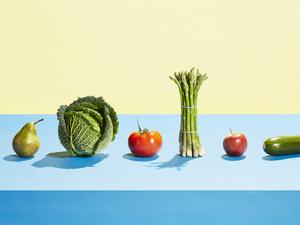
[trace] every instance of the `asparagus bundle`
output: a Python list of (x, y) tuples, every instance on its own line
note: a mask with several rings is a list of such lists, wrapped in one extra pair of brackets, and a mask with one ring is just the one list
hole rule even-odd
[(177, 85), (179, 90), (181, 103), (181, 121), (179, 137), (180, 147), (179, 152), (182, 157), (195, 157), (202, 156), (205, 154), (204, 150), (201, 145), (197, 130), (197, 105), (198, 93), (200, 88), (202, 84), (207, 78), (206, 74), (199, 74), (201, 73), (193, 68), (189, 72), (185, 71), (185, 72), (174, 73), (174, 77), (170, 77)]

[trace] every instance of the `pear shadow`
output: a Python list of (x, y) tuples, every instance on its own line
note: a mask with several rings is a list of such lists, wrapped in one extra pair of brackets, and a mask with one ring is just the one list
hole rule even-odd
[(19, 162), (26, 161), (30, 160), (34, 158), (34, 156), (28, 157), (19, 157), (19, 156), (15, 154), (13, 155), (9, 155), (2, 158), (6, 161), (15, 162)]
[(223, 159), (229, 161), (240, 161), (245, 159), (247, 157), (245, 155), (237, 156), (230, 156), (226, 154), (225, 154), (220, 157)]
[(158, 156), (160, 155), (156, 155), (149, 157), (140, 157), (136, 156), (131, 153), (126, 153), (128, 154), (124, 154), (123, 157), (125, 159), (132, 161), (146, 162), (155, 160), (160, 157)]
[(39, 168), (44, 168), (48, 167), (64, 169), (77, 169), (89, 167), (94, 167), (95, 165), (103, 160), (108, 157), (108, 154), (104, 154), (100, 153), (90, 157), (76, 157), (69, 154), (69, 153), (65, 151), (63, 152), (56, 152), (50, 153), (42, 159), (38, 161), (33, 163), (32, 166)]
[(262, 157), (263, 160), (270, 161), (278, 161), (283, 160), (296, 158), (300, 158), (300, 154), (291, 154), (287, 155), (280, 155), (276, 156), (268, 155)]
[(183, 168), (187, 166), (189, 161), (196, 159), (198, 158), (188, 157), (183, 157), (178, 154), (173, 157), (173, 158), (168, 161), (162, 162), (156, 162), (150, 163), (152, 164), (147, 167), (154, 167), (158, 169), (175, 168), (178, 170), (176, 171), (182, 171)]

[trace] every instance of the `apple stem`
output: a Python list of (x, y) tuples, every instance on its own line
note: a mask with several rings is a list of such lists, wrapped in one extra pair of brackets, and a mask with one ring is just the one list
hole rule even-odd
[(231, 135), (233, 135), (232, 129), (230, 127), (229, 131), (230, 130)]
[(40, 122), (44, 120), (45, 119), (41, 119), (35, 122), (34, 123), (35, 125)]

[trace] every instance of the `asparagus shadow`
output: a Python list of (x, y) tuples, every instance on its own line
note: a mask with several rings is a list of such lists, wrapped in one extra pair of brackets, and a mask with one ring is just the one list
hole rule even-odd
[(152, 167), (154, 167), (158, 169), (175, 168), (178, 170), (176, 171), (181, 171), (182, 169), (183, 168), (187, 166), (189, 161), (193, 160), (198, 158), (188, 157), (182, 157), (178, 154), (173, 157), (173, 158), (168, 161), (162, 162), (156, 162), (150, 163), (152, 164), (147, 166)]

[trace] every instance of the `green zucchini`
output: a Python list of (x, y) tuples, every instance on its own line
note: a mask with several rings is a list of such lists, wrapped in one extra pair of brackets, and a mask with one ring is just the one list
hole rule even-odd
[(264, 142), (263, 147), (264, 151), (268, 154), (273, 155), (281, 155), (296, 154), (300, 153), (300, 136), (280, 136), (276, 137), (269, 138)]

